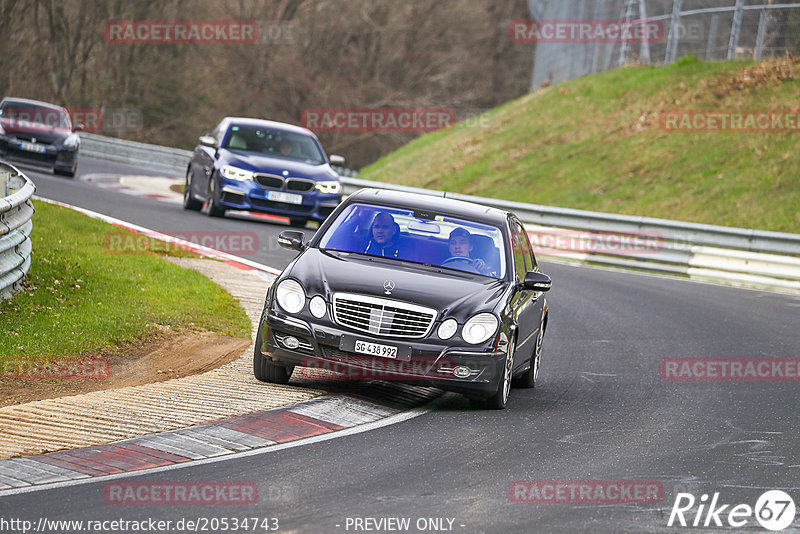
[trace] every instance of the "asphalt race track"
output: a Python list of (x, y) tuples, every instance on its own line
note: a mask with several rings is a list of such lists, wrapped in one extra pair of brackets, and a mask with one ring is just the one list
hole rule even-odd
[[(0, 516), (27, 519), (115, 520), (226, 518), (278, 518), (279, 532), (646, 532), (705, 531), (706, 510), (692, 528), (701, 496), (718, 494), (718, 505), (730, 505), (718, 516), (727, 529), (728, 512), (737, 504), (753, 506), (765, 490), (784, 489), (800, 506), (800, 450), (798, 380), (702, 381), (662, 380), (659, 363), (666, 358), (797, 358), (800, 352), (800, 298), (650, 276), (544, 263), (543, 268), (555, 281), (548, 297), (551, 314), (544, 347), (541, 381), (536, 390), (514, 390), (506, 411), (475, 411), (458, 395), (446, 395), (436, 400), (430, 412), (404, 422), (338, 438), (209, 463), (118, 479), (113, 482), (253, 482), (259, 486), (259, 501), (250, 505), (139, 506), (107, 504), (103, 497), (107, 480), (0, 497)], [(148, 174), (137, 169), (83, 157), (75, 180), (22, 167), (37, 185), (37, 195), (70, 203), (159, 231), (256, 232), (260, 250), (247, 258), (281, 269), (294, 257), (276, 246), (276, 235), (288, 226), (272, 222), (209, 218), (172, 204), (106, 190), (80, 179), (85, 173)], [(512, 502), (508, 491), (515, 481), (575, 481), (648, 481), (660, 484), (663, 492), (658, 503), (620, 504)], [(684, 513), (689, 527), (667, 526), (678, 492), (692, 494), (699, 503)], [(737, 531), (766, 532), (753, 516)], [(410, 518), (408, 530), (393, 530), (388, 518)], [(800, 516), (784, 532), (800, 529)]]

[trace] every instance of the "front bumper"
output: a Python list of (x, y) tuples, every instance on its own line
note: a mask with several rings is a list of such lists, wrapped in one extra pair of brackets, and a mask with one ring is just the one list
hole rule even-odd
[(254, 183), (250, 184), (223, 179), (219, 187), (220, 195), (219, 204), (227, 209), (243, 210), (289, 217), (305, 217), (318, 222), (324, 221), (333, 211), (341, 201), (341, 194), (327, 194), (314, 190), (302, 193), (293, 193), (302, 197), (302, 203), (296, 204), (268, 199), (270, 190), (261, 187)]
[(43, 152), (37, 152), (21, 149), (22, 140), (18, 140), (12, 137), (2, 137), (0, 140), (0, 156), (10, 160), (36, 164), (47, 166), (55, 169), (69, 171), (74, 168), (77, 155), (78, 149), (60, 149), (56, 146), (51, 144), (41, 144), (35, 145), (42, 147)]
[[(472, 347), (446, 345), (441, 340), (433, 344), (430, 339), (405, 339), (383, 338), (343, 329), (334, 324), (317, 325), (273, 310), (267, 314), (261, 332), (261, 353), (276, 363), (312, 369), (309, 376), (322, 376), (313, 369), (332, 371), (335, 375), (328, 375), (330, 380), (394, 380), (412, 384), (436, 387), (478, 398), (495, 394), (502, 378), (506, 354), (504, 349), (482, 351)], [(396, 359), (354, 353), (352, 347), (354, 339), (385, 345), (398, 346), (398, 355)], [(291, 336), (300, 343), (296, 348), (289, 348), (285, 342)]]

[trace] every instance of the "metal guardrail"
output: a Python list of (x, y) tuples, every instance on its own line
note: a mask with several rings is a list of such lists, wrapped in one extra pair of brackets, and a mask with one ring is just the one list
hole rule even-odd
[(0, 300), (8, 298), (21, 289), (21, 283), (30, 266), (32, 219), (34, 209), (30, 200), (35, 191), (35, 186), (27, 177), (12, 165), (0, 161), (0, 194), (4, 195), (0, 199)]
[[(481, 204), (514, 212), (525, 222), (537, 255), (559, 261), (682, 275), (696, 279), (800, 293), (800, 235), (693, 223), (646, 217), (621, 215), (530, 204), (444, 192), (447, 197)], [(83, 155), (125, 163), (182, 177), (191, 155), (190, 151), (132, 142), (90, 134), (81, 134)], [(381, 188), (441, 196), (443, 192), (431, 190), (343, 177), (344, 194), (349, 194), (363, 187)]]

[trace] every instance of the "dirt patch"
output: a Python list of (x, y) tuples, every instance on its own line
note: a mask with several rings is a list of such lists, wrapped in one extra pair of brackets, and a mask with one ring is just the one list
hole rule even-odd
[(91, 361), (96, 372), (79, 374), (77, 378), (55, 379), (7, 378), (0, 379), (0, 407), (94, 391), (146, 384), (202, 373), (234, 360), (241, 356), (252, 343), (249, 339), (227, 337), (209, 333), (166, 333), (145, 341), (130, 343), (112, 353), (106, 352), (80, 359), (81, 362)]

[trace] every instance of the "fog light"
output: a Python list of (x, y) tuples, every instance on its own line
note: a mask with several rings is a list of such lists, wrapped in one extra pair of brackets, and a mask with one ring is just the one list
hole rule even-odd
[(299, 343), (298, 339), (292, 336), (288, 336), (283, 339), (283, 343), (285, 347), (291, 350), (298, 348), (299, 344)]
[(468, 367), (462, 366), (458, 366), (454, 368), (453, 373), (457, 378), (466, 378), (470, 376), (471, 372), (471, 371)]

